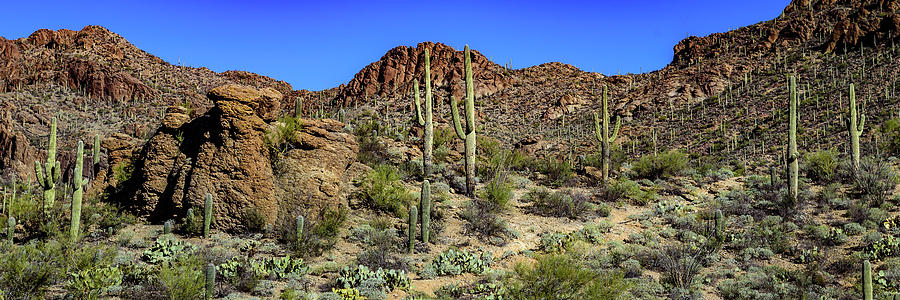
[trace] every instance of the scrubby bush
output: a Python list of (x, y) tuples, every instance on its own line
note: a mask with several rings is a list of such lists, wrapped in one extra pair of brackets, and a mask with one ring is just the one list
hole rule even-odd
[(569, 161), (552, 157), (547, 157), (536, 162), (535, 163), (534, 168), (547, 177), (546, 182), (555, 186), (560, 186), (573, 179), (574, 177), (574, 172), (572, 164)]
[(892, 191), (897, 182), (897, 176), (890, 165), (882, 161), (872, 160), (863, 160), (860, 165), (853, 178), (854, 188), (861, 198), (867, 201), (870, 205), (879, 206), (887, 200), (890, 192)]
[(684, 153), (674, 150), (665, 152), (654, 155), (645, 155), (635, 162), (632, 169), (634, 171), (637, 178), (643, 178), (655, 180), (658, 179), (664, 179), (675, 175), (682, 171), (686, 168), (688, 159)]
[(881, 127), (881, 133), (884, 137), (884, 143), (881, 144), (887, 154), (896, 155), (900, 154), (900, 119), (893, 118), (895, 119), (890, 119), (884, 122)]
[[(313, 221), (306, 221), (304, 225), (303, 236), (299, 241), (292, 239), (286, 239), (296, 255), (300, 257), (309, 257), (318, 256), (332, 248), (337, 241), (341, 229), (347, 217), (347, 211), (344, 207), (334, 208), (329, 207), (319, 211), (318, 218)], [(293, 236), (295, 224), (284, 224), (282, 231), (282, 236), (287, 237)]]
[(413, 197), (403, 186), (400, 180), (400, 174), (396, 169), (388, 165), (380, 164), (375, 167), (364, 179), (361, 183), (359, 193), (361, 198), (374, 208), (389, 212), (400, 218), (405, 218), (407, 213), (407, 208)]
[(570, 191), (563, 192), (559, 191), (551, 193), (549, 190), (543, 187), (538, 187), (530, 191), (525, 195), (524, 199), (531, 203), (533, 210), (542, 215), (558, 217), (564, 217), (572, 219), (577, 219), (589, 212), (589, 197), (581, 193)]
[(506, 221), (496, 213), (500, 210), (494, 203), (478, 199), (472, 199), (460, 214), (461, 218), (466, 221), (466, 227), (468, 231), (488, 240), (491, 244), (502, 245), (511, 234), (507, 227)]
[(408, 263), (395, 254), (399, 250), (398, 245), (400, 245), (397, 230), (383, 221), (376, 220), (368, 224), (364, 224), (352, 229), (350, 235), (350, 240), (360, 243), (365, 250), (358, 255), (357, 262), (372, 269), (407, 269)]
[(157, 282), (162, 286), (168, 299), (199, 299), (203, 297), (205, 282), (204, 269), (202, 261), (196, 256), (192, 255), (187, 255), (173, 260), (164, 262), (160, 264), (156, 278)]
[(828, 149), (807, 153), (804, 158), (802, 168), (807, 177), (816, 182), (821, 183), (828, 183), (835, 179), (838, 166), (838, 152), (832, 149)]
[(554, 254), (537, 256), (537, 261), (530, 264), (519, 263), (514, 269), (515, 274), (508, 282), (508, 296), (513, 299), (616, 299), (630, 288), (630, 284), (625, 282), (623, 274), (618, 272), (600, 272), (589, 269), (578, 260), (566, 255)]
[(613, 202), (623, 200), (629, 203), (637, 205), (644, 205), (654, 200), (658, 197), (654, 189), (643, 190), (637, 182), (627, 179), (621, 179), (619, 180), (613, 181), (606, 186), (603, 191), (603, 197), (606, 201)]
[(513, 196), (512, 191), (513, 188), (507, 179), (507, 175), (504, 171), (492, 177), (478, 192), (479, 200), (490, 203), (492, 208), (497, 210), (494, 212), (504, 211), (509, 208), (510, 204), (509, 203)]

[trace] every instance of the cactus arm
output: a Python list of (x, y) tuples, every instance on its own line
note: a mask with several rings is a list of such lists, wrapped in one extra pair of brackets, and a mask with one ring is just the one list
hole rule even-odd
[(459, 111), (457, 105), (457, 101), (454, 96), (450, 95), (451, 109), (451, 115), (454, 126), (455, 131), (460, 140), (461, 139), (464, 140), (466, 135), (461, 125), (460, 120)]
[(617, 116), (616, 119), (616, 121), (613, 132), (612, 133), (610, 136), (608, 141), (611, 142), (615, 141), (618, 135), (621, 125), (621, 118)]
[(418, 80), (416, 79), (415, 78), (414, 83), (413, 91), (416, 114), (417, 121), (420, 126), (424, 126), (425, 124), (425, 120), (423, 119), (421, 106), (420, 102), (419, 87)]
[(597, 140), (602, 142), (601, 126), (600, 125), (599, 117), (598, 113), (594, 112), (593, 114), (594, 122), (595, 135)]
[(860, 112), (859, 117), (859, 123), (857, 126), (857, 133), (861, 135), (863, 131), (866, 118), (865, 114), (861, 114)]
[(464, 50), (465, 56), (465, 70), (466, 92), (466, 103), (465, 101), (467, 134), (475, 132), (475, 124), (474, 101), (474, 91), (473, 74), (469, 47), (466, 45)]

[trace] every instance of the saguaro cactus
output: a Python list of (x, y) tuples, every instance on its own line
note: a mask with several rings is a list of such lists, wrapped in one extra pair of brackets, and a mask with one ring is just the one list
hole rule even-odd
[(797, 135), (798, 103), (797, 105), (798, 100), (796, 90), (796, 77), (792, 75), (790, 78), (790, 97), (789, 120), (789, 142), (787, 152), (787, 159), (789, 179), (789, 194), (790, 200), (794, 203), (796, 203), (798, 197), (799, 155), (797, 148)]
[(55, 201), (56, 193), (56, 188), (55, 183), (59, 180), (60, 174), (60, 163), (56, 159), (56, 135), (57, 121), (54, 116), (51, 121), (49, 141), (47, 156), (47, 160), (42, 167), (38, 161), (35, 161), (35, 172), (39, 186), (43, 189), (43, 207), (45, 212), (52, 208)]
[(429, 242), (430, 232), (430, 216), (432, 201), (431, 203), (430, 183), (428, 180), (424, 180), (423, 182), (421, 194), (420, 206), (422, 210), (421, 214), (422, 214), (421, 230), (422, 238), (423, 242), (427, 244)]
[(475, 170), (476, 134), (475, 125), (474, 94), (473, 76), (471, 64), (470, 51), (467, 44), (464, 51), (465, 55), (466, 97), (465, 101), (466, 119), (466, 126), (465, 131), (461, 125), (459, 113), (455, 97), (451, 96), (451, 112), (456, 134), (461, 139), (465, 140), (465, 160), (466, 182), (467, 196), (474, 197), (475, 180), (474, 182)]
[(169, 220), (165, 222), (164, 221), (163, 234), (171, 234), (172, 232), (172, 222), (173, 221)]
[(295, 239), (298, 242), (302, 241), (303, 236), (304, 220), (305, 220), (303, 216), (301, 215), (297, 215), (295, 223), (296, 223), (295, 234), (296, 234)]
[(208, 238), (210, 230), (212, 218), (213, 208), (212, 206), (213, 202), (212, 195), (208, 192), (205, 197), (204, 206), (204, 221), (203, 234), (204, 238)]
[(716, 210), (715, 213), (715, 229), (714, 231), (716, 239), (720, 240), (720, 241), (724, 239), (724, 231), (725, 221), (724, 216), (721, 210)]
[(194, 224), (196, 223), (196, 220), (193, 208), (189, 208), (186, 213), (184, 228), (183, 229), (188, 232), (192, 234), (196, 234), (196, 228)]
[(414, 92), (417, 111), (417, 115), (418, 123), (424, 127), (423, 163), (423, 172), (425, 179), (429, 176), (432, 170), (433, 158), (433, 96), (431, 86), (430, 63), (430, 53), (428, 49), (425, 49), (425, 72), (424, 76), (425, 86), (425, 96), (424, 119), (422, 116), (419, 96), (418, 81), (414, 80)]
[(594, 121), (596, 138), (600, 141), (602, 156), (602, 178), (605, 183), (608, 179), (610, 160), (609, 143), (616, 139), (621, 123), (619, 118), (617, 117), (614, 130), (610, 136), (609, 131), (608, 97), (607, 99), (608, 90), (607, 86), (603, 86), (602, 95), (602, 129), (601, 126), (601, 122), (596, 111), (594, 114)]
[(855, 171), (859, 168), (860, 162), (860, 147), (859, 143), (860, 137), (864, 128), (865, 120), (865, 115), (857, 112), (857, 108), (855, 96), (855, 88), (853, 82), (850, 85), (850, 91), (849, 117), (847, 121), (847, 127), (850, 138), (852, 163)]
[(77, 145), (75, 171), (74, 169), (73, 180), (74, 189), (71, 207), (71, 214), (70, 237), (73, 241), (78, 239), (81, 215), (83, 191), (83, 185), (84, 181), (83, 177), (83, 159), (84, 145), (83, 141), (79, 141)]
[(409, 240), (409, 253), (413, 253), (415, 246), (416, 232), (417, 218), (418, 212), (416, 206), (412, 206), (409, 212), (408, 236)]
[(99, 134), (95, 134), (94, 136), (92, 152), (92, 164), (93, 176), (96, 177), (99, 171), (100, 167), (100, 141)]
[(865, 300), (873, 300), (873, 290), (872, 279), (871, 266), (870, 261), (866, 260), (863, 263), (863, 292)]
[(205, 299), (212, 299), (214, 294), (216, 271), (215, 265), (211, 263), (206, 266), (205, 275)]

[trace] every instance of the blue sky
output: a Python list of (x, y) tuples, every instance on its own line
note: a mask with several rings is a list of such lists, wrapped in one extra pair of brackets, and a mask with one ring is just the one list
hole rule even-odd
[(145, 1), (36, 1), (5, 2), (3, 16), (0, 20), (0, 36), (10, 39), (23, 37), (40, 28), (76, 30), (91, 24), (104, 26), (121, 35), (137, 46), (172, 63), (207, 67), (215, 71), (246, 70), (289, 82), (296, 89), (320, 90), (348, 82), (357, 71), (380, 58), (387, 50), (400, 45), (413, 45), (422, 41), (442, 42), (461, 50), (466, 43), (501, 64), (511, 61), (515, 69), (557, 60), (585, 70), (610, 74), (656, 70), (666, 65), (672, 59), (672, 46), (688, 35), (702, 36), (771, 19), (778, 15), (790, 0), (722, 1), (703, 0), (541, 1), (349, 1)]

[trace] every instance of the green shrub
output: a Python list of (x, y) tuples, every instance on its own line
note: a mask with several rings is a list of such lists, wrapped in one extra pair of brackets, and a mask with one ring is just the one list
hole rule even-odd
[(472, 199), (460, 214), (461, 218), (466, 221), (466, 227), (468, 231), (488, 240), (489, 243), (496, 245), (501, 245), (505, 243), (507, 238), (513, 234), (508, 230), (506, 221), (496, 214), (500, 209), (494, 203), (478, 199)]
[(519, 263), (515, 268), (515, 276), (507, 283), (509, 299), (616, 299), (630, 288), (630, 284), (625, 283), (623, 273), (613, 272), (598, 272), (589, 269), (578, 260), (565, 255), (550, 254), (537, 257), (537, 262), (530, 264)]
[(830, 149), (828, 150), (823, 150), (807, 153), (803, 162), (803, 168), (807, 177), (816, 182), (821, 183), (828, 183), (835, 179), (836, 172), (838, 167), (837, 151)]
[(361, 184), (359, 192), (362, 199), (375, 208), (392, 213), (395, 217), (405, 218), (407, 214), (407, 208), (414, 197), (405, 189), (400, 181), (400, 174), (396, 169), (388, 165), (380, 164), (375, 167), (365, 178)]
[(158, 274), (156, 276), (157, 282), (163, 287), (168, 299), (200, 299), (204, 296), (205, 284), (204, 265), (200, 259), (194, 255), (185, 255), (176, 259), (162, 262), (159, 266)]
[(264, 138), (264, 144), (270, 152), (276, 158), (287, 151), (296, 147), (298, 142), (296, 132), (302, 129), (302, 123), (300, 119), (292, 116), (288, 116), (280, 120), (275, 127), (267, 132)]
[(10, 248), (0, 248), (0, 286), (9, 299), (28, 299), (32, 297), (39, 298), (44, 294), (45, 290), (63, 276), (65, 266), (58, 255), (64, 255), (60, 244), (53, 242), (47, 243), (37, 242), (19, 246), (0, 246)]
[(375, 219), (371, 225), (364, 224), (352, 229), (349, 238), (352, 241), (359, 242), (364, 250), (357, 258), (357, 262), (372, 269), (404, 269), (408, 266), (406, 262), (394, 253), (399, 250), (398, 245), (400, 245), (398, 237), (398, 230), (388, 224), (378, 224), (382, 222)]
[(893, 118), (895, 119), (890, 119), (884, 122), (881, 127), (881, 132), (884, 137), (884, 142), (881, 144), (887, 154), (892, 155), (896, 155), (900, 154), (900, 119)]
[(645, 190), (636, 182), (629, 179), (621, 179), (619, 180), (613, 181), (603, 190), (605, 201), (613, 202), (623, 200), (636, 205), (645, 205), (650, 202), (655, 200), (658, 196), (654, 189)]
[(425, 267), (421, 273), (422, 278), (432, 278), (440, 276), (455, 275), (466, 273), (480, 274), (488, 269), (492, 263), (493, 259), (490, 252), (475, 253), (461, 250), (449, 249), (436, 257)]
[[(340, 231), (347, 217), (347, 210), (342, 207), (335, 208), (327, 207), (319, 211), (318, 218), (314, 221), (309, 221), (311, 218), (304, 218), (307, 220), (304, 225), (303, 236), (299, 241), (291, 238), (287, 240), (296, 255), (300, 257), (311, 257), (318, 256), (333, 248), (339, 236)], [(282, 228), (282, 236), (287, 237), (294, 236), (295, 224), (285, 224)]]
[(243, 227), (249, 232), (262, 232), (266, 224), (266, 216), (261, 211), (256, 208), (251, 208), (244, 211), (241, 220)]
[(863, 160), (860, 164), (859, 168), (853, 177), (854, 189), (859, 195), (863, 199), (873, 206), (879, 206), (887, 200), (890, 193), (897, 183), (897, 175), (887, 163), (881, 161), (871, 160)]
[(513, 187), (508, 181), (505, 173), (495, 176), (485, 184), (483, 188), (478, 191), (478, 195), (481, 200), (492, 204), (491, 207), (497, 210), (495, 212), (503, 211), (509, 208), (509, 203), (513, 195), (512, 192)]
[(555, 186), (560, 186), (574, 178), (574, 172), (572, 164), (568, 161), (552, 157), (548, 157), (539, 161), (536, 166), (537, 170), (541, 173), (547, 176), (547, 182)]
[(637, 178), (655, 179), (664, 179), (675, 175), (682, 171), (686, 168), (688, 159), (684, 153), (676, 150), (661, 153), (654, 155), (646, 155), (642, 157), (632, 166)]
[(577, 219), (589, 212), (589, 197), (583, 194), (572, 191), (561, 192), (559, 191), (551, 193), (549, 190), (543, 187), (538, 187), (530, 191), (525, 195), (524, 199), (532, 203), (532, 208), (541, 215), (559, 217), (564, 217), (572, 219)]

